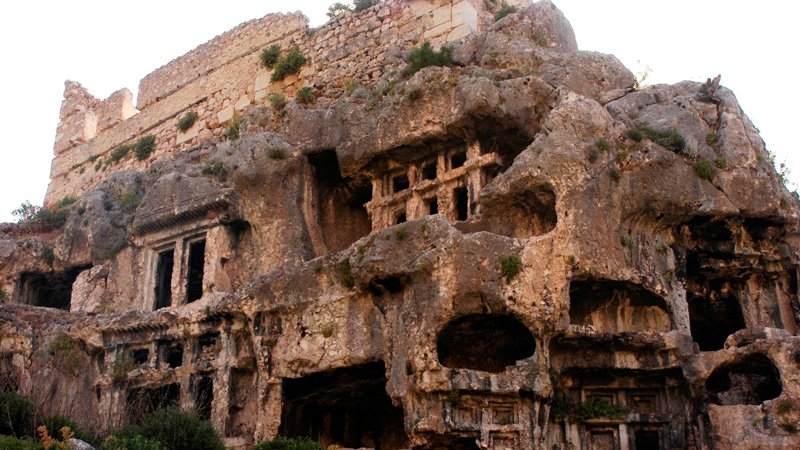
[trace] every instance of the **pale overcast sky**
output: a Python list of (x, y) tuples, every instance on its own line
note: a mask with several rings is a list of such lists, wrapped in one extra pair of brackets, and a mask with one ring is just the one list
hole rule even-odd
[[(311, 20), (312, 27), (324, 23), (327, 8), (334, 0), (254, 1), (227, 1), (139, 0), (135, 2), (118, 2), (105, 0), (61, 1), (4, 1), (0, 6), (0, 47), (4, 59), (0, 71), (0, 129), (4, 130), (0, 155), (0, 221), (13, 220), (10, 211), (26, 200), (41, 205), (48, 182), (52, 148), (65, 79), (80, 81), (95, 97), (102, 98), (125, 86), (135, 93), (140, 77), (239, 23), (273, 12), (302, 10)], [(580, 48), (614, 54), (636, 73), (651, 67), (648, 83), (672, 83), (687, 79), (702, 81), (721, 73), (723, 84), (734, 90), (745, 111), (761, 131), (769, 149), (793, 169), (789, 179), (800, 185), (800, 162), (792, 129), (797, 128), (795, 109), (800, 103), (800, 90), (794, 85), (799, 69), (797, 46), (800, 42), (800, 3), (787, 0), (681, 0), (659, 1), (627, 0), (556, 0), (556, 5), (562, 9), (574, 27)]]

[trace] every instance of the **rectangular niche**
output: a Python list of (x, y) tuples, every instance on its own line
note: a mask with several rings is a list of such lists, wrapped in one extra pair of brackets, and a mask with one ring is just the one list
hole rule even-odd
[(69, 310), (72, 296), (72, 286), (80, 273), (91, 268), (91, 266), (79, 266), (62, 271), (40, 272), (22, 272), (18, 284), (18, 299), (19, 303), (35, 306)]

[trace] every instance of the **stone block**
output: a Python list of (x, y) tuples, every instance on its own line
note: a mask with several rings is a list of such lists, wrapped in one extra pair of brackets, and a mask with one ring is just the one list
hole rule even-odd
[(228, 106), (217, 113), (217, 118), (220, 125), (221, 125), (231, 120), (234, 116), (234, 106)]
[(234, 106), (235, 110), (240, 111), (244, 109), (251, 104), (251, 101), (249, 97), (250, 96), (244, 95), (239, 98)]
[(428, 14), (436, 8), (435, 3), (429, 0), (412, 0), (409, 2), (409, 6), (415, 16), (419, 18)]
[(99, 103), (97, 110), (97, 129), (99, 133), (129, 118), (138, 112), (134, 107), (132, 101), (132, 93), (127, 89), (122, 89), (113, 93), (106, 99)]
[(191, 128), (184, 132), (178, 131), (176, 139), (176, 144), (181, 144), (190, 140), (197, 136), (199, 132), (200, 127), (198, 123), (195, 123)]
[(433, 27), (452, 21), (452, 5), (448, 4), (435, 9), (432, 12), (432, 23)]
[(109, 272), (107, 267), (103, 266), (95, 266), (80, 273), (73, 284), (70, 303), (70, 312), (82, 312), (90, 314), (96, 314), (103, 312), (104, 295), (106, 291), (106, 287), (107, 277)]
[(261, 71), (256, 77), (255, 81), (254, 90), (257, 91), (265, 89), (270, 85), (271, 81), (272, 72), (274, 72), (270, 70), (265, 71)]
[(435, 27), (428, 30), (423, 33), (423, 39), (427, 40), (431, 40), (435, 37), (440, 36), (450, 31), (451, 27), (450, 21)]
[(448, 34), (446, 38), (447, 42), (451, 42), (456, 41), (465, 37), (469, 35), (473, 32), (466, 24), (462, 24), (457, 27), (451, 30)]
[(453, 5), (452, 20), (453, 29), (465, 24), (472, 32), (477, 32), (479, 26), (478, 13), (473, 5), (466, 1), (463, 1)]

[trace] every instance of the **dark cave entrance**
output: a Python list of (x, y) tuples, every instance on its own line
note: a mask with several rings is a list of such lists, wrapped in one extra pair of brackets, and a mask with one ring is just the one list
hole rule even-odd
[[(308, 160), (313, 178), (313, 202), (323, 242), (327, 253), (339, 251), (348, 248), (352, 243), (371, 232), (371, 222), (365, 206), (372, 198), (372, 185), (368, 179), (354, 179), (342, 177), (336, 154), (334, 150), (329, 150), (309, 155)], [(405, 184), (409, 179), (405, 177)]]
[(190, 303), (201, 298), (203, 293), (203, 284), (205, 260), (206, 239), (189, 243), (188, 269), (187, 278), (187, 303)]
[(340, 445), (353, 448), (370, 447), (379, 450), (393, 450), (408, 447), (408, 439), (405, 432), (402, 409), (393, 405), (385, 390), (386, 380), (384, 362), (376, 362), (314, 374), (296, 379), (283, 379), (283, 407), (280, 434), (289, 437), (307, 436), (325, 446)]
[(712, 402), (721, 405), (758, 405), (767, 400), (776, 398), (781, 394), (782, 390), (779, 371), (772, 361), (765, 355), (759, 353), (755, 353), (746, 356), (736, 361), (720, 366), (707, 379), (705, 385)]
[(440, 363), (446, 367), (467, 369), (498, 373), (522, 359), (532, 356), (536, 348), (534, 337), (526, 326), (514, 318), (506, 315), (470, 314), (451, 321), (441, 329), (437, 337), (437, 352)]
[(172, 298), (172, 291), (171, 286), (174, 262), (174, 249), (171, 249), (159, 252), (156, 270), (156, 279), (155, 294), (156, 300), (155, 305), (155, 309), (165, 308), (171, 306)]
[(73, 267), (64, 271), (42, 272), (24, 272), (20, 275), (19, 284), (19, 297), (20, 303), (36, 306), (70, 310), (72, 287), (79, 274), (85, 270), (90, 269), (91, 265)]
[(701, 351), (713, 351), (722, 349), (728, 336), (746, 327), (741, 307), (739, 301), (730, 285), (719, 280), (707, 282), (707, 289), (687, 293), (689, 310), (691, 332), (693, 339), (698, 345)]

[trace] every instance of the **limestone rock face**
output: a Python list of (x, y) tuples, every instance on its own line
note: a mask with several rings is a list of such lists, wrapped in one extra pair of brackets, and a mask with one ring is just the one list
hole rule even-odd
[[(359, 74), (358, 80), (334, 79), (315, 61), (290, 79), (272, 82), (271, 73), (258, 66), (249, 42), (229, 65), (258, 72), (258, 90), (290, 97), (241, 97), (219, 103), (231, 116), (198, 124), (200, 141), (159, 141), (170, 150), (139, 162), (124, 161), (62, 211), (64, 224), (45, 229), (33, 222), (0, 226), (0, 382), (39, 401), (100, 431), (112, 429), (163, 406), (181, 406), (211, 421), (231, 447), (243, 449), (278, 435), (309, 436), (327, 447), (389, 449), (613, 449), (800, 448), (800, 356), (798, 282), (798, 198), (784, 187), (756, 130), (730, 91), (715, 81), (634, 88), (634, 77), (614, 56), (578, 50), (570, 24), (550, 1), (540, 1), (494, 21), (491, 2), (387, 1), (364, 11), (339, 17), (314, 38), (343, 55), (390, 35), (395, 51), (363, 55), (359, 66), (339, 70)], [(428, 23), (466, 36), (440, 41), (453, 43), (454, 64), (408, 72), (375, 69), (374, 63), (396, 64), (418, 42), (400, 37), (434, 31), (418, 24)], [(172, 93), (153, 90), (140, 116), (168, 101), (171, 121), (203, 102), (190, 84)], [(98, 102), (75, 83), (67, 85), (72, 103), (61, 114), (72, 118)], [(245, 27), (201, 47), (211, 51), (246, 38)], [(85, 144), (94, 150), (121, 127), (133, 127), (130, 117)], [(241, 72), (226, 85), (212, 69), (206, 84), (218, 83), (220, 97), (245, 77)], [(294, 97), (298, 82), (325, 95), (306, 102)], [(178, 69), (202, 59), (198, 49), (168, 65)], [(345, 27), (359, 41), (348, 41), (335, 27)]]

